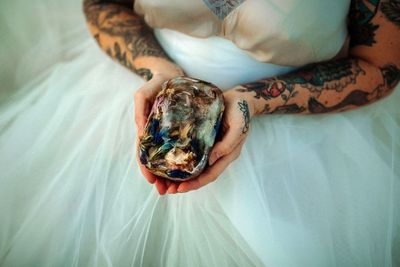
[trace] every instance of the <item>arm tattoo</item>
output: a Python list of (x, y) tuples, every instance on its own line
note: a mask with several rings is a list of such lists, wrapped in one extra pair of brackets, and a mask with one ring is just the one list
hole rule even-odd
[(388, 92), (389, 88), (393, 88), (399, 83), (400, 79), (400, 70), (396, 65), (392, 64), (388, 64), (379, 69), (381, 71), (384, 81), (384, 83), (376, 87), (372, 93), (374, 97), (379, 98), (383, 97)]
[(383, 2), (381, 6), (381, 9), (386, 18), (393, 23), (400, 27), (400, 0), (387, 0)]
[[(170, 60), (157, 41), (153, 33), (152, 29), (148, 27), (140, 17), (133, 12), (133, 2), (128, 0), (84, 0), (84, 12), (88, 21), (98, 32), (95, 36), (97, 41), (109, 55), (128, 68), (134, 71), (146, 79), (151, 79), (152, 75), (150, 71), (136, 70), (133, 65), (133, 61), (137, 58), (143, 56), (165, 58), (164, 59)], [(114, 45), (110, 47), (103, 47), (100, 41), (101, 35), (115, 37)]]
[(356, 78), (361, 74), (365, 74), (365, 72), (361, 69), (357, 60), (353, 59), (341, 59), (343, 60), (332, 61), (310, 65), (303, 68), (294, 75), (287, 75), (286, 80), (293, 84), (299, 84), (303, 87), (306, 88), (312, 92), (320, 93), (324, 90), (333, 90), (339, 92), (341, 92), (347, 85), (356, 83)]
[(243, 115), (244, 125), (242, 129), (242, 133), (244, 134), (247, 133), (250, 127), (250, 115), (249, 108), (248, 104), (246, 100), (242, 100), (241, 102), (238, 102), (238, 106), (240, 111), (241, 111)]
[[(327, 106), (327, 102), (323, 104), (319, 99), (320, 95), (324, 92), (328, 91), (342, 93), (348, 85), (356, 85), (357, 78), (361, 75), (366, 75), (366, 73), (359, 65), (358, 60), (352, 59), (342, 60), (308, 66), (292, 74), (284, 75), (283, 76), (259, 81), (242, 85), (244, 87), (236, 90), (242, 92), (255, 92), (254, 97), (258, 99), (270, 100), (279, 97), (283, 99), (283, 104), (272, 109), (269, 104), (266, 104), (262, 113), (269, 114), (299, 114), (307, 111), (312, 114), (346, 110), (350, 106), (363, 106), (388, 94), (391, 89), (395, 87), (400, 80), (400, 70), (395, 64), (389, 64), (379, 68), (383, 78), (383, 83), (379, 84), (370, 92), (360, 89), (353, 90), (341, 100), (337, 103), (331, 106)], [(299, 89), (306, 89), (309, 93), (309, 97), (304, 106), (294, 103), (287, 103), (296, 97)]]
[[(340, 92), (349, 84), (355, 84), (357, 77), (361, 74), (366, 74), (360, 67), (357, 60), (353, 59), (345, 59), (335, 61), (309, 65), (299, 70), (294, 73), (274, 78), (266, 79), (251, 83), (243, 84), (244, 89), (237, 89), (242, 92), (254, 92), (256, 93), (255, 97), (267, 100), (278, 97), (280, 97), (284, 100), (297, 96), (297, 92), (293, 90), (296, 84), (318, 95), (324, 90), (332, 90)], [(287, 92), (290, 94), (283, 94)]]
[(377, 13), (380, 0), (352, 0), (350, 10), (349, 16), (350, 20), (349, 27), (349, 32), (351, 37), (350, 46), (353, 47), (358, 45), (373, 46), (376, 42), (375, 37), (375, 33), (379, 26), (373, 23), (372, 20)]
[[(349, 15), (350, 19), (349, 30), (351, 34), (351, 41), (350, 58), (308, 65), (292, 73), (251, 83), (244, 84), (237, 90), (241, 92), (254, 93), (254, 98), (261, 100), (257, 102), (259, 112), (270, 114), (291, 114), (339, 112), (371, 103), (389, 94), (400, 81), (399, 59), (393, 48), (398, 44), (397, 32), (393, 32), (393, 24), (400, 27), (400, 0), (353, 0)], [(386, 34), (386, 30), (390, 30), (387, 39), (377, 40), (376, 37)], [(351, 55), (355, 55), (361, 59), (351, 58)], [(379, 52), (384, 55), (378, 60)], [(381, 51), (387, 47), (388, 51)]]
[(145, 80), (148, 81), (152, 79), (153, 75), (153, 74), (149, 69), (145, 68), (139, 68), (141, 69), (137, 69), (136, 72), (139, 75)]
[(262, 114), (298, 114), (303, 113), (306, 109), (303, 107), (296, 104), (283, 105), (279, 106), (273, 110), (271, 110), (270, 106), (267, 104), (266, 104), (263, 111), (262, 110)]
[(310, 97), (308, 102), (308, 106), (310, 113), (316, 114), (319, 113), (326, 113), (339, 110), (339, 111), (346, 107), (350, 105), (361, 106), (365, 105), (369, 102), (368, 97), (368, 93), (360, 90), (354, 90), (342, 100), (342, 101), (335, 105), (331, 107), (327, 107), (323, 104), (319, 102), (318, 101), (315, 97)]
[(360, 89), (354, 90), (345, 97), (344, 99), (334, 106), (328, 107), (319, 102), (315, 97), (310, 97), (308, 104), (308, 108), (311, 113), (324, 113), (331, 112), (339, 110), (340, 111), (351, 105), (356, 106), (361, 106), (365, 105), (369, 103), (373, 100), (379, 99), (386, 95), (390, 89), (395, 87), (400, 80), (400, 71), (394, 64), (390, 64), (380, 68), (383, 78), (383, 83), (376, 86), (374, 90), (369, 93)]

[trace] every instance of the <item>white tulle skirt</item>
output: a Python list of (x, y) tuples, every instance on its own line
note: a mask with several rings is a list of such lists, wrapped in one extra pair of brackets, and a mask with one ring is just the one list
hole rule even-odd
[[(135, 159), (135, 129), (133, 117), (133, 93), (144, 83), (139, 77), (115, 63), (100, 50), (86, 29), (79, 1), (7, 1), (0, 3), (0, 77), (1, 81), (0, 118), (0, 266), (146, 266), (190, 267), (195, 266), (266, 266), (365, 267), (400, 266), (400, 142), (400, 87), (390, 96), (375, 104), (342, 114), (307, 116), (284, 115), (258, 117), (252, 121), (250, 134), (239, 159), (230, 165), (217, 181), (197, 191), (184, 194), (160, 196), (141, 174)], [(213, 82), (224, 88), (240, 83), (285, 72), (291, 69), (257, 62), (225, 40), (214, 38), (200, 40), (167, 30), (157, 30), (157, 37), (168, 53), (192, 76)]]

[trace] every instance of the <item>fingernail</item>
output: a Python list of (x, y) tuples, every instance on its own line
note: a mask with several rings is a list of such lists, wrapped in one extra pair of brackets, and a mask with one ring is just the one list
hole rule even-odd
[(178, 187), (177, 191), (180, 193), (183, 193), (187, 191), (183, 190), (183, 188), (179, 187)]
[(210, 158), (209, 164), (210, 166), (214, 164), (220, 157), (220, 154), (217, 152), (216, 152), (212, 154)]

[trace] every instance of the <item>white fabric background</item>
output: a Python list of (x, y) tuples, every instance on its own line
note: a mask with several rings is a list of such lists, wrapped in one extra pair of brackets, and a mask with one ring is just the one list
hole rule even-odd
[[(195, 192), (162, 197), (140, 176), (134, 154), (133, 93), (143, 82), (140, 78), (119, 66), (101, 52), (86, 30), (79, 1), (6, 1), (0, 3), (1, 35), (0, 74), (2, 95), (0, 109), (0, 266), (266, 266), (399, 266), (400, 144), (400, 88), (389, 97), (373, 105), (343, 114), (311, 116), (265, 116), (253, 119), (251, 131), (240, 158), (231, 165), (217, 181)], [(242, 80), (252, 79), (266, 71), (279, 72), (286, 69), (258, 65), (223, 40), (197, 40), (159, 31), (158, 36), (166, 50), (193, 76), (204, 77), (225, 87)], [(216, 62), (207, 61), (208, 53), (221, 55)], [(254, 68), (255, 72), (243, 71)]]

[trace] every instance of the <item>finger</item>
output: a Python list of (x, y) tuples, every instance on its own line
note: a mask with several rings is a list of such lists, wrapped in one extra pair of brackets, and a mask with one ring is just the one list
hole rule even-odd
[(167, 190), (167, 186), (165, 182), (165, 179), (163, 178), (158, 177), (155, 182), (155, 184), (156, 188), (160, 195), (164, 195), (165, 194)]
[(142, 173), (145, 177), (149, 183), (154, 184), (158, 178), (158, 177), (149, 171), (145, 166), (140, 163), (139, 162), (140, 169)]
[(150, 104), (147, 99), (143, 94), (142, 92), (139, 92), (135, 94), (135, 121), (137, 129), (138, 134), (141, 135), (143, 131), (148, 116), (150, 112)]
[(141, 87), (134, 95), (135, 116), (135, 120), (137, 127), (139, 133), (141, 134), (145, 125), (147, 118), (150, 113), (152, 105), (154, 101), (156, 95), (160, 90), (162, 86), (163, 80), (157, 79), (153, 79), (148, 82)]
[(168, 188), (167, 193), (170, 194), (176, 194), (177, 192), (177, 188), (178, 190), (179, 183), (171, 183)]
[(241, 128), (236, 128), (230, 127), (227, 131), (223, 137), (221, 141), (217, 142), (214, 146), (210, 154), (209, 163), (210, 167), (211, 166), (219, 159), (229, 154), (241, 143), (245, 136), (240, 129)]
[(212, 166), (207, 169), (198, 177), (192, 180), (186, 181), (181, 183), (178, 188), (178, 192), (182, 193), (198, 189), (216, 180), (220, 174), (224, 171), (231, 162), (237, 158), (240, 154), (241, 149), (245, 141), (242, 141), (231, 153), (223, 157)]
[(145, 177), (148, 181), (149, 183), (154, 184), (157, 178), (157, 176), (150, 172), (141, 162), (139, 158), (139, 152), (138, 147), (139, 141), (137, 137), (136, 140), (136, 159), (137, 161), (141, 172)]

